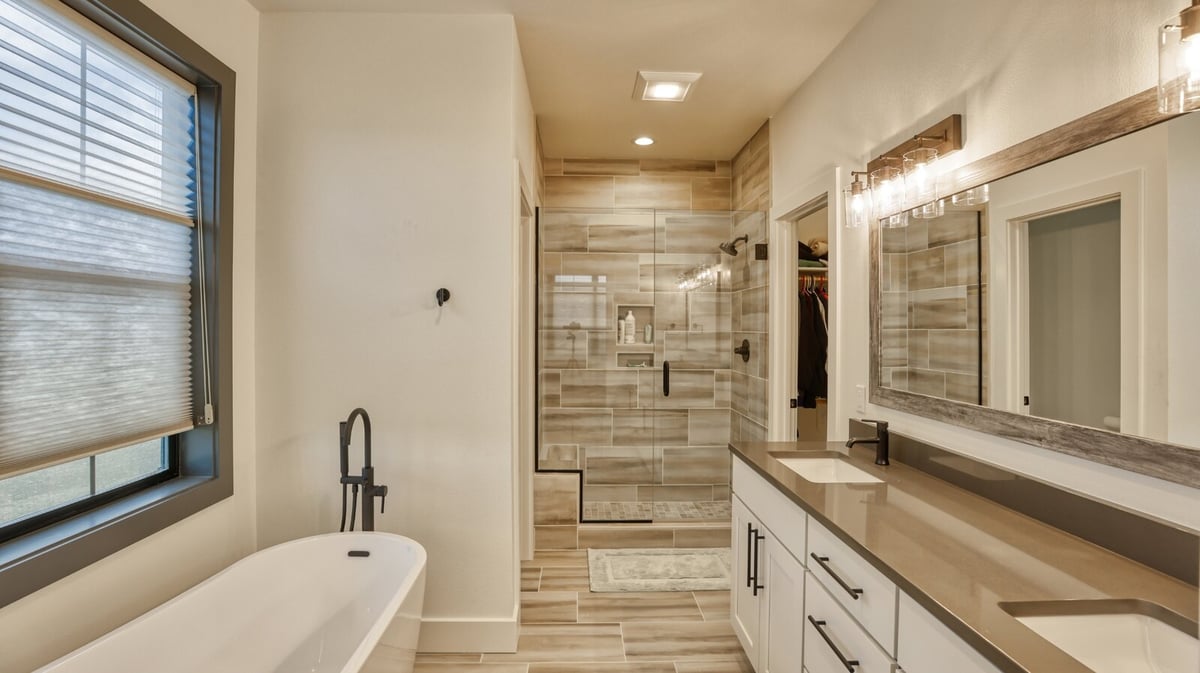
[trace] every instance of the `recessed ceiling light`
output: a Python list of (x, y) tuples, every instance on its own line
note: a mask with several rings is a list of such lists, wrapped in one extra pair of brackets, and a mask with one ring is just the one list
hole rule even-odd
[(648, 146), (654, 144), (654, 139), (648, 136), (641, 136), (633, 139), (633, 144), (640, 146)]
[(692, 86), (702, 75), (701, 73), (639, 71), (635, 83), (633, 98), (650, 101), (665, 101), (680, 102), (686, 98)]

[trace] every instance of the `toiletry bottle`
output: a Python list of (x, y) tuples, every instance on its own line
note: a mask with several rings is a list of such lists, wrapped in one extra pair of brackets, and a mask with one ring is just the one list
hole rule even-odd
[(626, 323), (624, 318), (619, 317), (617, 321), (617, 343), (621, 344), (625, 342), (626, 327)]
[(644, 344), (651, 344), (653, 341), (653, 327), (650, 323), (644, 326)]
[(627, 344), (631, 344), (635, 343), (636, 325), (636, 321), (631, 309), (630, 308), (625, 318), (625, 337), (624, 342)]

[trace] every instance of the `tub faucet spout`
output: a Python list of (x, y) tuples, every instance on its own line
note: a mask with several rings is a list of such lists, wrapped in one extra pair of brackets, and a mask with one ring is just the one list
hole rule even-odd
[[(362, 531), (374, 531), (374, 498), (381, 498), (381, 513), (383, 513), (388, 487), (374, 482), (374, 468), (371, 462), (371, 428), (370, 417), (363, 408), (355, 408), (350, 414), (347, 420), (339, 423), (340, 465), (341, 476), (340, 481), (343, 487), (343, 497), (341, 523), (341, 530), (346, 531), (346, 506), (347, 486), (352, 487), (351, 510), (349, 529), (354, 530), (359, 491), (361, 488), (362, 508)], [(349, 472), (349, 450), (354, 423), (361, 418), (363, 425), (363, 438), (364, 452), (363, 467), (360, 476), (351, 476)]]

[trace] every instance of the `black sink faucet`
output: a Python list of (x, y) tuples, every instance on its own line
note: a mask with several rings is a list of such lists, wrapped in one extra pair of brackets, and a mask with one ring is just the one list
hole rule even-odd
[[(356, 408), (350, 414), (347, 420), (339, 423), (339, 438), (341, 482), (343, 489), (341, 530), (346, 531), (346, 486), (353, 486), (353, 494), (351, 504), (350, 530), (354, 530), (358, 494), (361, 487), (362, 493), (362, 531), (374, 531), (374, 513), (373, 502), (375, 497), (381, 498), (380, 514), (384, 512), (388, 486), (374, 484), (374, 470), (371, 460), (371, 427), (369, 415), (363, 408)], [(349, 449), (353, 427), (358, 418), (361, 418), (364, 428), (364, 458), (361, 476), (349, 476)]]
[(861, 419), (860, 422), (867, 423), (873, 423), (876, 427), (876, 436), (872, 438), (851, 438), (846, 443), (846, 447), (852, 447), (856, 444), (861, 443), (874, 443), (876, 446), (876, 451), (875, 464), (883, 466), (889, 465), (889, 439), (888, 422), (884, 421), (865, 419)]

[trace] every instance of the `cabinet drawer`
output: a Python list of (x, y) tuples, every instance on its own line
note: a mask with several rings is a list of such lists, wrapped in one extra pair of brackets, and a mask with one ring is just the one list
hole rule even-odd
[(906, 673), (1001, 673), (996, 667), (906, 594), (900, 593), (899, 603), (897, 660)]
[(742, 461), (736, 458), (732, 461), (732, 490), (790, 553), (798, 559), (804, 560), (806, 551), (806, 529), (807, 515), (801, 508)]
[(809, 572), (806, 577), (804, 648), (804, 667), (811, 673), (847, 673), (851, 669), (842, 661), (843, 657), (853, 664), (853, 673), (891, 673), (893, 666), (892, 660)]
[(844, 607), (889, 654), (895, 652), (895, 638), (897, 587), (848, 546), (813, 519), (809, 527), (808, 552), (804, 562), (812, 574), (838, 603)]

